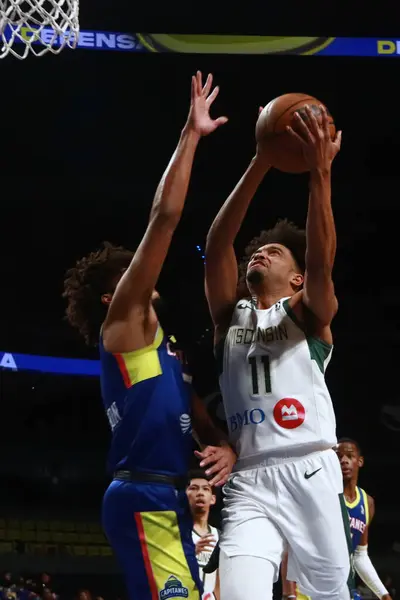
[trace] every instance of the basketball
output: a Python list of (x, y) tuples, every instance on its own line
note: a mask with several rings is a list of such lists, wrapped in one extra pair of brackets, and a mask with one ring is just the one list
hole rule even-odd
[[(286, 126), (293, 126), (293, 116), (296, 111), (306, 122), (307, 116), (305, 105), (309, 106), (320, 122), (321, 116), (320, 106), (324, 104), (310, 95), (295, 93), (290, 93), (278, 97), (268, 103), (260, 114), (256, 126), (256, 138), (258, 145), (262, 148), (264, 143), (268, 145), (268, 154), (271, 158), (272, 165), (278, 170), (289, 173), (302, 173), (309, 170), (302, 153), (300, 141), (294, 138), (286, 130)], [(332, 141), (335, 137), (336, 131), (333, 119), (326, 107)]]

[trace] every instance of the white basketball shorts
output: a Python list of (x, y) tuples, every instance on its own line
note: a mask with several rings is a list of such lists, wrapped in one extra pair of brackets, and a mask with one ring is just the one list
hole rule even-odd
[[(283, 552), (289, 548), (288, 579), (297, 582), (301, 591), (316, 600), (322, 597), (331, 600), (348, 598), (347, 582), (350, 574), (349, 543), (349, 521), (342, 494), (343, 490), (342, 475), (338, 459), (333, 450), (325, 450), (294, 459), (290, 459), (234, 473), (224, 489), (223, 530), (221, 540), (221, 559), (220, 568), (221, 592), (234, 593), (235, 583), (232, 578), (232, 570), (227, 563), (231, 557), (243, 556), (255, 557), (258, 565), (261, 558), (272, 563), (273, 570), (256, 568), (250, 577), (260, 577), (260, 592), (255, 599), (268, 597), (266, 590), (272, 587), (272, 582), (262, 580), (268, 571), (270, 579), (277, 580)], [(237, 574), (238, 582), (242, 576), (242, 584), (250, 574)], [(240, 570), (240, 561), (235, 561), (235, 571)], [(253, 581), (253, 590), (258, 585)]]

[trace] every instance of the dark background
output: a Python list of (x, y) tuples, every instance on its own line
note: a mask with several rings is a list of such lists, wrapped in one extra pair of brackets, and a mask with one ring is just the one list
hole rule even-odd
[[(226, 114), (231, 121), (220, 131), (200, 143), (184, 216), (178, 229), (159, 286), (170, 310), (171, 327), (190, 350), (199, 391), (205, 396), (216, 389), (209, 320), (203, 294), (203, 263), (196, 246), (204, 246), (207, 230), (222, 202), (240, 177), (254, 153), (254, 129), (258, 107), (283, 92), (298, 91), (314, 95), (327, 104), (343, 134), (343, 147), (333, 169), (333, 205), (339, 234), (335, 278), (340, 309), (333, 326), (336, 347), (327, 375), (336, 410), (339, 434), (354, 437), (362, 444), (367, 459), (361, 483), (377, 502), (377, 541), (388, 548), (398, 536), (397, 495), (391, 491), (399, 468), (399, 423), (382, 421), (382, 407), (387, 404), (398, 407), (398, 317), (399, 145), (400, 122), (397, 113), (398, 60), (308, 57), (161, 55), (66, 51), (57, 57), (49, 56), (20, 62), (5, 60), (1, 65), (2, 113), (0, 157), (2, 199), (1, 216), (1, 350), (70, 357), (96, 357), (63, 321), (62, 283), (65, 270), (105, 239), (135, 249), (144, 232), (155, 188), (175, 146), (186, 117), (190, 91), (190, 77), (195, 70), (212, 71), (222, 91), (214, 107), (214, 115)], [(0, 443), (3, 455), (4, 490), (1, 503), (16, 506), (29, 491), (33, 505), (98, 510), (106, 479), (104, 466), (109, 436), (96, 380), (1, 371), (0, 378), (3, 425)], [(307, 206), (307, 177), (271, 172), (261, 186), (238, 239), (237, 253), (240, 258), (247, 240), (285, 216), (304, 226)], [(81, 28), (162, 31), (163, 13), (155, 10), (153, 25), (145, 28), (147, 12), (127, 14), (127, 5), (119, 4), (112, 15), (102, 3), (93, 13), (84, 6)], [(190, 31), (216, 31), (224, 16), (217, 13), (211, 20), (202, 11), (194, 21)], [(291, 10), (277, 28), (291, 34), (298, 14)], [(248, 23), (244, 13), (241, 33), (266, 33), (255, 29), (256, 13)]]

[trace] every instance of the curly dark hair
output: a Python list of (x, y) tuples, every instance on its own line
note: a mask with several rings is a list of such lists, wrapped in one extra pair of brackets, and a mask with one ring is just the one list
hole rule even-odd
[(63, 297), (67, 299), (66, 317), (70, 324), (80, 332), (88, 345), (96, 346), (98, 342), (100, 329), (106, 315), (107, 309), (100, 299), (103, 294), (114, 292), (115, 280), (122, 271), (128, 267), (133, 257), (134, 253), (120, 246), (114, 246), (108, 242), (103, 242), (102, 247), (77, 261), (75, 266), (67, 271), (64, 283)]
[(273, 243), (278, 243), (289, 249), (302, 273), (304, 273), (305, 269), (306, 237), (305, 230), (300, 229), (293, 223), (285, 219), (280, 219), (272, 229), (262, 231), (257, 237), (253, 238), (245, 249), (245, 253), (239, 264), (239, 272), (238, 297), (250, 296), (247, 286), (246, 277), (247, 267), (251, 257), (257, 249), (265, 245)]

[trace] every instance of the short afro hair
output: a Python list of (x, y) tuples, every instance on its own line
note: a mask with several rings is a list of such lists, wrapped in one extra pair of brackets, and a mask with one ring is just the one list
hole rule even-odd
[(102, 247), (77, 261), (75, 266), (67, 271), (64, 283), (63, 297), (67, 299), (66, 317), (70, 324), (79, 331), (88, 345), (94, 346), (98, 344), (100, 329), (107, 312), (107, 307), (102, 303), (101, 298), (102, 294), (114, 292), (115, 280), (129, 265), (135, 253), (118, 246), (114, 246), (108, 242), (103, 242)]
[(289, 249), (302, 273), (304, 274), (305, 268), (306, 242), (306, 235), (305, 230), (299, 228), (293, 223), (285, 219), (280, 219), (272, 229), (262, 231), (257, 237), (253, 238), (246, 248), (245, 253), (239, 264), (239, 279), (238, 294), (242, 296), (248, 294), (246, 279), (247, 266), (252, 256), (259, 248), (268, 244), (276, 243), (284, 246)]
[(362, 450), (360, 444), (355, 440), (351, 438), (347, 437), (343, 437), (339, 439), (338, 440), (337, 444), (345, 443), (353, 445), (356, 449), (360, 457), (361, 455), (362, 457)]

